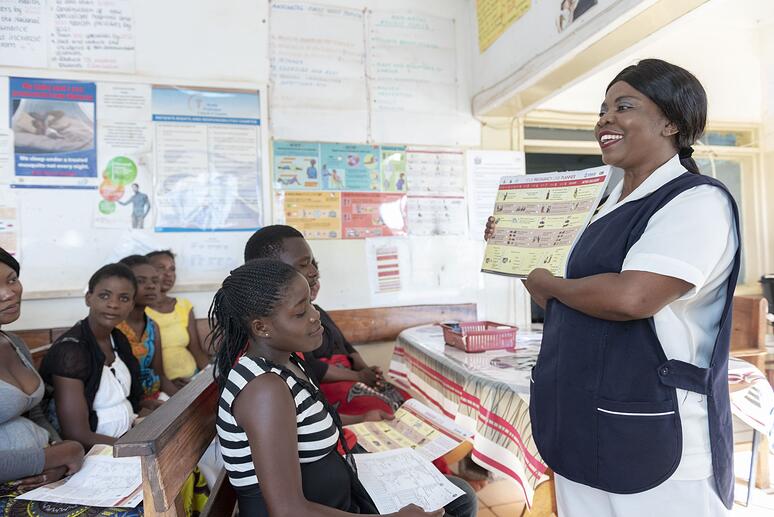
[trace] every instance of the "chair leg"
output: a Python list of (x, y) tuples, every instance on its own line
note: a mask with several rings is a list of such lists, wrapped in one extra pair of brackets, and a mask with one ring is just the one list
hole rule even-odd
[(752, 452), (749, 475), (747, 496), (745, 506), (749, 506), (750, 501), (753, 488), (755, 485), (756, 470), (758, 455), (758, 451), (760, 436), (757, 430), (753, 429), (752, 444)]

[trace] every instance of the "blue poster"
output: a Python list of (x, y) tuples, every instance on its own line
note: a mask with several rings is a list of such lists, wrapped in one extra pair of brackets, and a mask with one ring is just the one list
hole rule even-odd
[(322, 167), (320, 173), (323, 190), (366, 191), (380, 191), (380, 146), (347, 144), (322, 144), (321, 149)]
[(95, 106), (96, 86), (93, 82), (24, 78), (11, 77), (9, 82), (10, 88), (10, 123), (14, 136), (15, 174), (14, 185), (20, 187), (95, 188), (97, 179)]
[(319, 190), (321, 185), (320, 144), (316, 143), (306, 142), (274, 141), (273, 146), (274, 180), (276, 190)]

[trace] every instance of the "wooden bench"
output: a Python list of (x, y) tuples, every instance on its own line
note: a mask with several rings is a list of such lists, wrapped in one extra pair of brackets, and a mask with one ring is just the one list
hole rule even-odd
[[(145, 516), (150, 517), (184, 516), (184, 509), (179, 495), (181, 488), (215, 435), (215, 422), (219, 393), (209, 368), (199, 374), (173, 397), (118, 440), (114, 446), (114, 455), (118, 457), (140, 456), (142, 467)], [(358, 344), (395, 339), (402, 330), (413, 326), (449, 320), (474, 320), (476, 316), (476, 304), (434, 305), (331, 311), (331, 316), (349, 340)], [(220, 474), (202, 516), (230, 517), (235, 507), (236, 495), (223, 470)], [(199, 325), (200, 334), (203, 338), (209, 331), (205, 325)]]

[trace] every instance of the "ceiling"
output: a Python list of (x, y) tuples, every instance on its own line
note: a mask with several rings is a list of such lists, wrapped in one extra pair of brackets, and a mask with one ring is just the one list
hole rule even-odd
[(593, 70), (539, 105), (537, 109), (587, 113), (597, 113), (607, 84), (624, 67), (646, 57), (656, 57), (684, 67), (696, 75), (707, 91), (709, 102), (709, 117), (711, 121), (761, 122), (763, 81), (768, 69), (774, 78), (774, 53), (764, 50), (762, 36), (766, 26), (770, 31), (774, 30), (774, 0), (709, 0), (708, 2)]

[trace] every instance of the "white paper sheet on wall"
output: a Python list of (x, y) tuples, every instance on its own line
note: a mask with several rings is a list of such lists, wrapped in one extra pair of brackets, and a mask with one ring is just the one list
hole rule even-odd
[(410, 281), (410, 250), (408, 240), (404, 238), (385, 237), (383, 238), (370, 238), (365, 240), (368, 275), (372, 302), (376, 305), (384, 305), (390, 303), (399, 303), (405, 292), (411, 290)]
[(48, 61), (51, 68), (67, 70), (93, 70), (130, 73), (135, 72), (135, 39), (132, 0), (47, 0), (49, 27), (49, 50)]
[(272, 108), (272, 131), (277, 138), (318, 139), (323, 135), (329, 141), (366, 141), (368, 106), (365, 70), (364, 14), (362, 10), (294, 2), (271, 2), (269, 51), (270, 59), (270, 101)]
[(526, 174), (524, 152), (515, 151), (469, 150), (467, 154), (468, 186), (468, 199), (470, 238), (474, 240), (482, 240), (487, 218), (492, 215), (501, 177)]
[(47, 62), (46, 15), (45, 0), (0, 0), (0, 65), (9, 66), (19, 66), (39, 68), (46, 68)]
[(0, 185), (0, 246), (18, 260), (20, 260), (20, 249), (19, 245), (20, 239), (19, 214), (17, 195), (16, 190), (7, 185)]

